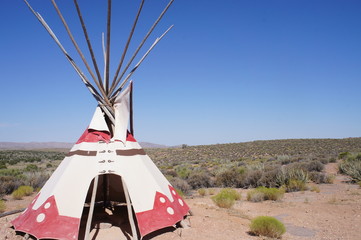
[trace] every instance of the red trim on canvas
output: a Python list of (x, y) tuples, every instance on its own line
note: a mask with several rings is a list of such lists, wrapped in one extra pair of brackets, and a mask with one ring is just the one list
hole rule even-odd
[(76, 143), (77, 144), (84, 142), (98, 142), (103, 141), (108, 143), (110, 141), (111, 137), (109, 132), (92, 130), (93, 129), (86, 129), (82, 135)]
[(136, 213), (140, 235), (144, 236), (156, 230), (171, 226), (182, 220), (189, 210), (188, 206), (171, 185), (169, 188), (173, 198), (173, 202), (165, 195), (159, 192), (156, 192), (153, 209), (147, 211)]
[[(97, 142), (101, 141), (109, 143), (111, 138), (110, 134), (109, 132), (92, 130), (93, 129), (86, 129), (82, 135), (78, 140), (76, 143), (77, 144), (84, 142)], [(126, 141), (132, 142), (136, 142), (136, 140), (128, 131)]]
[(32, 235), (39, 239), (53, 239), (72, 240), (76, 240), (78, 237), (78, 231), (80, 223), (80, 219), (72, 217), (63, 216), (59, 215), (59, 214), (55, 198), (54, 196), (49, 197), (38, 209), (32, 209), (39, 196), (39, 193), (32, 202), (24, 212), (11, 222), (13, 225), (16, 231), (19, 231), (31, 234)]
[(126, 141), (135, 142), (136, 142), (136, 140), (131, 133), (128, 132), (127, 135)]

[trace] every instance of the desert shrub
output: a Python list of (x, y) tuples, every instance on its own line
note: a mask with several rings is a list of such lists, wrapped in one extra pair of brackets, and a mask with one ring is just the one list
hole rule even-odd
[(351, 155), (349, 152), (341, 152), (338, 157), (340, 158), (338, 159), (345, 159)]
[(28, 164), (24, 170), (28, 172), (35, 172), (39, 170), (38, 166), (34, 164)]
[(198, 194), (201, 196), (205, 196), (207, 192), (206, 189), (202, 188), (200, 189), (198, 189)]
[(307, 162), (306, 169), (304, 170), (311, 172), (313, 171), (320, 172), (324, 169), (324, 164), (323, 164), (319, 161), (313, 161), (308, 163)]
[(175, 169), (175, 170), (177, 174), (177, 176), (178, 176), (183, 179), (187, 179), (190, 174), (191, 174), (191, 170), (188, 168), (190, 167), (180, 166)]
[(47, 180), (49, 179), (50, 175), (46, 173), (42, 172), (27, 172), (23, 174), (26, 180), (26, 183), (34, 188), (39, 188), (43, 187)]
[(361, 154), (353, 155), (350, 154), (346, 160), (339, 164), (339, 172), (345, 174), (349, 176), (356, 182), (361, 181)]
[(286, 229), (283, 223), (276, 219), (277, 218), (266, 216), (260, 216), (255, 218), (251, 221), (250, 228), (250, 232), (255, 235), (259, 236), (264, 236), (274, 238), (281, 238), (281, 237), (286, 231)]
[(257, 189), (265, 194), (265, 200), (272, 200), (274, 201), (279, 200), (283, 198), (285, 192), (284, 189), (270, 188), (262, 187), (258, 187)]
[(12, 195), (13, 199), (18, 200), (24, 199), (23, 198), (25, 195), (26, 194), (22, 191), (18, 189), (16, 190), (12, 193)]
[(222, 189), (218, 194), (212, 197), (213, 202), (218, 206), (222, 208), (231, 208), (234, 204), (236, 200), (240, 200), (241, 198), (241, 196), (236, 190), (227, 188), (226, 189)]
[(216, 186), (223, 187), (239, 187), (241, 186), (243, 181), (244, 181), (245, 176), (244, 172), (244, 168), (237, 169), (233, 168), (231, 168), (217, 174), (215, 178), (215, 182)]
[(314, 185), (312, 187), (311, 185), (310, 191), (318, 193), (320, 192), (320, 188), (318, 186)]
[(0, 162), (0, 169), (7, 169), (6, 163), (2, 162)]
[(23, 186), (25, 185), (21, 186), (16, 190), (18, 190), (24, 193), (25, 196), (29, 196), (30, 195), (34, 192), (34, 188), (30, 186)]
[(297, 179), (290, 179), (285, 186), (287, 192), (290, 192), (303, 191), (307, 189), (307, 186), (305, 182)]
[(16, 189), (20, 186), (24, 184), (24, 182), (23, 178), (19, 177), (11, 176), (0, 176), (0, 196), (6, 194), (10, 194)]
[(0, 213), (1, 213), (5, 212), (6, 208), (5, 200), (4, 202), (1, 198), (0, 201)]
[(247, 199), (248, 201), (257, 202), (265, 200), (272, 200), (274, 201), (282, 199), (284, 195), (284, 189), (271, 188), (263, 187), (257, 187), (256, 189), (249, 191), (247, 195)]
[(306, 189), (306, 184), (309, 178), (308, 176), (308, 172), (306, 172), (302, 169), (299, 169), (291, 167), (292, 168), (282, 168), (277, 175), (275, 180), (277, 183), (277, 187), (285, 186), (287, 192), (292, 191), (297, 191)]
[(190, 192), (191, 188), (189, 184), (188, 184), (186, 180), (176, 177), (175, 177), (171, 179), (170, 182), (174, 188), (180, 190), (183, 194), (188, 195)]
[(320, 158), (319, 161), (323, 164), (328, 164), (330, 161), (330, 159), (326, 158)]
[(258, 186), (262, 186), (272, 188), (279, 186), (277, 184), (276, 177), (280, 171), (279, 165), (278, 168), (268, 169), (267, 171), (263, 172), (261, 177), (258, 181), (257, 184)]
[(187, 180), (188, 183), (193, 189), (204, 188), (212, 187), (213, 184), (212, 183), (211, 176), (210, 178), (209, 173), (204, 172), (206, 171), (202, 171), (200, 172), (192, 172), (189, 176)]
[(333, 183), (334, 177), (333, 175), (329, 175), (324, 173), (316, 172), (310, 172), (309, 175), (309, 179), (315, 183), (317, 184), (328, 183), (326, 184)]
[(261, 170), (249, 170), (246, 175), (244, 182), (244, 186), (249, 187), (257, 187), (259, 185), (258, 181), (262, 178), (262, 174), (263, 174)]
[(277, 156), (277, 161), (281, 162), (282, 165), (284, 165), (288, 164), (292, 162), (291, 156), (287, 155), (281, 155)]
[(337, 161), (335, 157), (331, 157), (329, 160), (329, 163), (336, 163), (336, 161)]
[(23, 171), (18, 169), (0, 169), (0, 176), (9, 176), (20, 177), (23, 173)]
[(264, 201), (265, 197), (265, 194), (264, 193), (257, 190), (258, 189), (252, 189), (254, 190), (250, 190), (247, 194), (247, 201), (255, 202), (259, 202)]

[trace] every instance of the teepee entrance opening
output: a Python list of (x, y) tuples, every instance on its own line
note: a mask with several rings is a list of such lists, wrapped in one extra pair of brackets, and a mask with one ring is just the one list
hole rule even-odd
[(100, 237), (101, 231), (104, 232), (110, 231), (113, 233), (118, 231), (118, 239), (133, 239), (137, 234), (135, 214), (130, 201), (128, 192), (127, 192), (125, 183), (122, 180), (121, 176), (114, 174), (105, 174), (97, 176), (93, 179), (88, 189), (87, 195), (84, 204), (79, 230), (79, 239), (92, 239)]

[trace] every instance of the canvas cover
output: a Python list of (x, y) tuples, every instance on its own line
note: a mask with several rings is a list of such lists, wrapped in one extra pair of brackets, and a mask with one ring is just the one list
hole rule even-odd
[[(189, 210), (188, 206), (171, 185), (130, 133), (126, 131), (129, 122), (117, 119), (125, 116), (124, 112), (129, 111), (129, 106), (125, 104), (116, 108), (116, 124), (122, 124), (114, 128), (125, 134), (124, 138), (116, 137), (111, 140), (109, 131), (101, 110), (97, 109), (89, 126), (58, 167), (47, 182), (28, 207), (12, 223), (16, 231), (26, 232), (40, 239), (78, 239), (79, 226), (87, 193), (93, 179), (99, 175), (110, 174), (120, 176), (127, 187), (138, 225), (141, 236), (162, 228), (173, 225), (182, 220)], [(129, 92), (121, 97), (128, 98)], [(118, 99), (119, 103), (123, 101)]]

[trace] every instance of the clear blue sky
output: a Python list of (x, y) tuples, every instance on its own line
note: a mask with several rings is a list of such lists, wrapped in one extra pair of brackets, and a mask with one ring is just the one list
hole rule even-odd
[[(176, 25), (132, 77), (135, 84), (135, 135), (137, 140), (169, 145), (186, 144), (213, 144), (268, 139), (303, 138), (338, 138), (361, 137), (361, 0), (276, 0), (176, 0), (149, 41), (147, 47), (171, 24)], [(1, 53), (0, 58), (0, 79), (1, 83), (0, 106), (0, 141), (56, 141), (75, 142), (87, 126), (97, 104), (58, 48), (21, 0), (3, 0), (0, 4)], [(114, 4), (112, 42), (112, 70), (117, 63), (137, 7), (137, 1), (116, 0)], [(105, 30), (106, 1), (79, 0), (94, 45), (101, 60), (101, 32)], [(33, 7), (42, 14), (76, 62), (81, 64), (49, 0), (29, 0)], [(147, 0), (132, 50), (168, 2), (164, 0)], [(71, 0), (57, 1), (81, 45), (86, 50)]]

